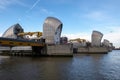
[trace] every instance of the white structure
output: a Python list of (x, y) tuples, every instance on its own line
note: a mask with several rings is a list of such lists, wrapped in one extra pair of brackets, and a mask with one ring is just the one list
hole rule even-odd
[(79, 42), (75, 41), (72, 41), (73, 47), (73, 48), (77, 48), (81, 46)]
[(92, 37), (91, 41), (92, 39), (91, 46), (100, 47), (101, 45), (101, 40), (103, 36), (104, 35), (100, 32), (98, 31), (94, 31), (93, 30), (92, 35), (91, 39)]
[(2, 37), (11, 38), (16, 38), (14, 39), (18, 38), (17, 34), (24, 31), (23, 30), (23, 29), (18, 23), (10, 27), (6, 30), (2, 36)]
[(47, 17), (43, 25), (43, 38), (45, 38), (46, 43), (49, 44), (59, 44), (60, 42), (60, 38), (62, 29), (62, 25), (63, 25), (61, 21), (56, 18), (52, 17)]

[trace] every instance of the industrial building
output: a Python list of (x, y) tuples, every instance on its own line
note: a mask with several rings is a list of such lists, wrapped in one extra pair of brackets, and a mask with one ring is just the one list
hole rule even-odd
[[(10, 52), (13, 52), (10, 54), (13, 54), (17, 52), (19, 53), (22, 52), (30, 51), (35, 54), (39, 55), (58, 56), (73, 56), (72, 49), (73, 51), (72, 46), (72, 44), (61, 44), (61, 34), (63, 25), (61, 21), (58, 19), (54, 17), (47, 17), (44, 22), (43, 27), (43, 32), (24, 32), (24, 29), (18, 24), (16, 24), (12, 26), (5, 31), (3, 35), (0, 39), (0, 45), (6, 46), (10, 46)], [(28, 38), (24, 37), (27, 35), (32, 36), (32, 35), (36, 35), (36, 37), (32, 38)], [(62, 39), (62, 43), (64, 43), (64, 39)]]
[(47, 17), (45, 21), (44, 20), (43, 29), (43, 37), (46, 41), (47, 44), (60, 44), (60, 39), (62, 30), (62, 26), (63, 26), (62, 22), (56, 18), (52, 17)]
[(101, 32), (97, 31), (93, 31), (92, 33), (91, 40), (91, 46), (98, 47), (102, 46), (101, 45), (101, 42), (103, 35)]
[[(73, 43), (73, 52), (76, 53), (107, 53), (107, 52), (112, 50), (112, 48), (110, 48), (114, 45), (112, 45), (111, 44), (113, 43), (111, 43), (107, 40), (106, 39), (103, 43), (101, 42), (103, 35), (101, 32), (94, 30), (93, 31), (91, 35), (91, 43), (90, 41), (86, 41), (85, 39), (76, 38), (78, 39), (73, 39), (69, 40)], [(107, 46), (111, 46), (110, 45), (112, 46), (110, 47)]]
[[(75, 39), (70, 39), (69, 42), (67, 37), (61, 37), (62, 30), (63, 26), (63, 23), (58, 19), (54, 17), (47, 17), (44, 22), (43, 25), (43, 32), (24, 32), (24, 29), (18, 23), (8, 28), (0, 38), (0, 52), (3, 51), (10, 51), (10, 54), (15, 54), (15, 53), (19, 54), (22, 53), (22, 55), (25, 55), (25, 52), (27, 52), (27, 54), (37, 55), (60, 56), (73, 56), (73, 52), (78, 53), (106, 53), (110, 50), (112, 50), (112, 46), (114, 46), (108, 40), (104, 39), (103, 43), (101, 42), (103, 35), (101, 32), (94, 30), (91, 35), (91, 42), (86, 40), (86, 39), (77, 38)], [(35, 36), (31, 38), (30, 36), (34, 36), (33, 35)], [(6, 48), (5, 50), (5, 46), (7, 46)]]
[(64, 55), (62, 56), (72, 56), (73, 54), (72, 44), (62, 44), (60, 43), (65, 41), (64, 40), (63, 37), (61, 42), (61, 35), (63, 25), (61, 21), (59, 19), (52, 17), (47, 17), (44, 22), (43, 27), (43, 37), (45, 40), (46, 45), (47, 43), (46, 49), (46, 53), (51, 56), (51, 55), (54, 56), (58, 55), (60, 56)]

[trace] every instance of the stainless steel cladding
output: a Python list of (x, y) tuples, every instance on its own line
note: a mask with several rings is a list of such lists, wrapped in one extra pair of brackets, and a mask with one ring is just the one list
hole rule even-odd
[(43, 29), (43, 37), (44, 37), (47, 44), (59, 44), (60, 43), (60, 39), (62, 28), (63, 25), (61, 21), (56, 18), (52, 17), (47, 17), (45, 21), (44, 20)]
[(104, 39), (103, 44), (103, 46), (108, 47), (112, 47), (112, 44), (108, 41), (110, 40)]
[(3, 37), (12, 38), (16, 38), (14, 39), (18, 38), (17, 34), (21, 32), (23, 32), (23, 28), (18, 24), (16, 24), (12, 26), (7, 29), (2, 36)]
[(93, 31), (92, 34), (92, 39), (91, 46), (100, 47), (101, 45), (101, 40), (103, 36), (103, 34), (101, 32), (97, 31)]

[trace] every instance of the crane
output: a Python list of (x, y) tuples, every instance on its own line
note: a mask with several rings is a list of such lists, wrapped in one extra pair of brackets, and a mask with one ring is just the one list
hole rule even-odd
[(76, 41), (80, 43), (82, 42), (86, 42), (86, 40), (84, 39), (77, 38), (76, 39), (72, 39), (68, 40), (71, 42), (72, 41)]
[(30, 35), (31, 36), (35, 34), (38, 36), (36, 37), (41, 37), (42, 36), (42, 32), (21, 32), (23, 33), (19, 33), (16, 35), (23, 37), (21, 36)]

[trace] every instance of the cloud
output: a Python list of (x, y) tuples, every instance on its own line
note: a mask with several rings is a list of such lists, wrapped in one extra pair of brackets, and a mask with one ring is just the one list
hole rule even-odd
[(46, 14), (55, 14), (53, 12), (46, 10), (48, 9), (42, 8), (41, 11), (42, 12)]
[(31, 11), (40, 1), (41, 0), (36, 0), (36, 1), (32, 6), (27, 12)]
[(113, 27), (109, 27), (109, 29), (107, 29), (111, 32), (104, 34), (104, 37), (102, 38), (107, 39), (111, 42), (117, 47), (120, 47), (120, 36), (119, 38), (120, 34), (120, 26), (117, 26)]
[(75, 2), (74, 0), (44, 0), (47, 2), (53, 4), (58, 4), (56, 5), (63, 4), (67, 4)]
[(84, 17), (95, 20), (100, 21), (105, 20), (111, 18), (107, 16), (109, 15), (106, 15), (106, 13), (102, 11), (93, 11), (91, 12), (90, 12), (84, 15)]
[(1, 32), (0, 34), (0, 38), (2, 36)]
[(0, 0), (0, 9), (4, 9), (11, 4), (13, 4), (13, 1), (15, 0)]
[(27, 5), (21, 1), (19, 0), (0, 0), (0, 10), (3, 10), (7, 8), (11, 5), (16, 4), (26, 7)]
[(78, 38), (85, 39), (89, 41), (91, 40), (91, 35), (88, 33), (76, 33), (74, 34), (62, 34), (62, 36), (65, 36), (69, 38), (67, 39), (74, 39)]
[(107, 34), (106, 35), (105, 33), (104, 38), (110, 40), (110, 42), (115, 42), (115, 43), (119, 41), (120, 40), (119, 35), (120, 37), (120, 32), (112, 32)]
[(38, 4), (40, 0), (37, 0), (30, 9), (32, 9)]

